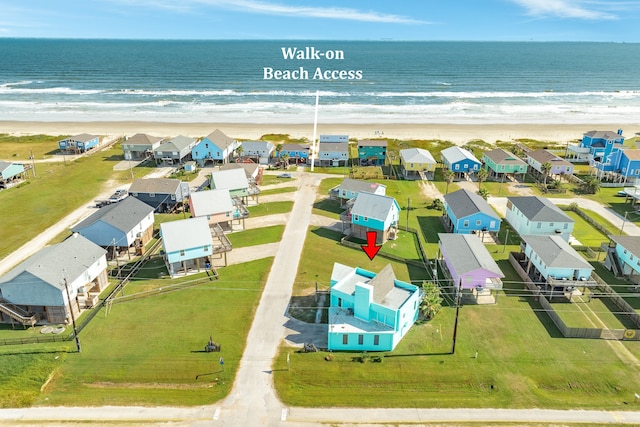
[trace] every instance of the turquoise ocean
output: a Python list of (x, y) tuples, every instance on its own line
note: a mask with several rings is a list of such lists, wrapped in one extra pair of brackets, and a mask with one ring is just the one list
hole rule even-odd
[[(6, 39), (0, 39), (0, 120), (49, 121), (137, 120), (143, 121), (196, 122), (307, 123), (312, 122), (317, 92), (322, 122), (345, 123), (640, 123), (640, 44), (602, 43), (326, 41), (192, 41)], [(269, 69), (287, 79), (265, 78), (265, 69)], [(286, 59), (283, 50), (294, 54)]]

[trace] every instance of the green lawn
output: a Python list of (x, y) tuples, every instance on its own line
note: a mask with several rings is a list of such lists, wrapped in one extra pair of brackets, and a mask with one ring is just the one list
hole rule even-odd
[(260, 197), (261, 196), (286, 193), (293, 192), (297, 191), (297, 187), (293, 186), (289, 186), (291, 187), (284, 187), (269, 189), (262, 189), (260, 193)]
[[(575, 221), (573, 233), (573, 236), (583, 245), (591, 247), (599, 247), (601, 243), (607, 242), (608, 238), (594, 228), (575, 212), (569, 211), (565, 211), (565, 213)], [(593, 219), (599, 219), (600, 224), (604, 225), (608, 224), (613, 231), (614, 227), (609, 223), (598, 215)], [(593, 217), (594, 212), (588, 212), (589, 215)]]
[[(245, 340), (273, 258), (269, 258), (220, 269), (220, 280), (207, 282), (194, 287), (113, 305), (108, 314), (99, 313), (80, 335), (83, 353), (37, 354), (35, 347), (30, 347), (31, 354), (4, 356), (0, 359), (3, 375), (0, 381), (2, 396), (0, 406), (57, 405), (173, 405), (185, 406), (209, 404), (224, 397), (229, 391), (243, 351)], [(223, 347), (221, 353), (207, 353), (202, 350), (210, 336)], [(51, 373), (51, 380), (40, 394), (40, 388)], [(225, 357), (224, 373), (218, 363), (219, 357)], [(196, 381), (194, 376), (206, 374)]]
[[(36, 236), (81, 205), (94, 199), (108, 181), (123, 184), (130, 181), (129, 171), (114, 171), (113, 166), (122, 159), (122, 151), (118, 148), (112, 148), (103, 152), (98, 152), (65, 165), (58, 163), (37, 164), (37, 178), (31, 178), (24, 184), (0, 192), (0, 204), (2, 208), (0, 215), (0, 259)], [(25, 228), (25, 218), (28, 218), (29, 226)]]
[[(38, 160), (46, 158), (58, 153), (58, 141), (66, 136), (35, 135), (19, 136), (10, 136), (6, 134), (0, 134), (0, 159), (24, 163), (30, 160), (31, 152), (33, 155), (34, 159)], [(36, 168), (41, 165), (38, 163)]]
[[(505, 274), (505, 290), (500, 293), (497, 304), (480, 306), (466, 305), (461, 308), (455, 354), (451, 354), (455, 309), (447, 306), (434, 320), (415, 325), (393, 352), (383, 353), (383, 363), (351, 361), (361, 353), (334, 352), (332, 361), (325, 361), (326, 353), (298, 353), (284, 345), (274, 364), (273, 373), (277, 391), (285, 404), (293, 406), (430, 407), (490, 407), (523, 408), (538, 407), (564, 409), (640, 409), (640, 405), (633, 396), (640, 377), (639, 371), (623, 365), (605, 340), (563, 339), (539, 305), (523, 291), (517, 276), (507, 261), (499, 260), (499, 265)], [(286, 370), (286, 354), (290, 354), (290, 371)], [(509, 254), (499, 252), (494, 254), (503, 258)]]
[(293, 201), (279, 201), (277, 202), (261, 203), (258, 205), (247, 207), (251, 217), (257, 217), (275, 214), (286, 213), (291, 211), (293, 207)]
[(232, 244), (233, 248), (238, 248), (277, 242), (281, 240), (285, 225), (273, 225), (275, 226), (262, 227), (262, 228), (247, 230), (226, 234)]

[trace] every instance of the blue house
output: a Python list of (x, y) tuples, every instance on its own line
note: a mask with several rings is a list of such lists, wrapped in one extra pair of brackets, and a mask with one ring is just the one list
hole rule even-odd
[(590, 131), (584, 134), (581, 142), (579, 146), (581, 148), (588, 148), (593, 160), (601, 163), (614, 149), (622, 148), (624, 143), (624, 138), (622, 135), (622, 131), (620, 128), (617, 132), (607, 131)]
[(88, 239), (99, 246), (115, 251), (124, 248), (128, 251), (129, 247), (142, 248), (153, 238), (154, 216), (154, 208), (134, 197), (127, 197), (122, 201), (102, 207), (87, 218), (71, 228), (72, 232), (77, 233)]
[(629, 181), (633, 181), (640, 176), (640, 149), (616, 149), (612, 151), (601, 161), (594, 161), (593, 165), (596, 169), (596, 175), (601, 179), (606, 175), (613, 181), (625, 183)]
[(348, 145), (349, 140), (349, 136), (347, 135), (341, 135), (333, 134), (331, 135), (325, 134), (319, 136), (319, 143), (347, 143)]
[(99, 145), (99, 136), (92, 135), (84, 133), (79, 135), (74, 136), (58, 141), (58, 145), (61, 150), (69, 152), (83, 153)]
[(550, 298), (563, 295), (578, 287), (594, 287), (598, 284), (591, 277), (594, 267), (572, 248), (562, 237), (554, 235), (540, 236), (532, 236), (522, 236), (521, 251), (524, 256), (521, 262), (526, 273), (534, 282), (541, 285)]
[(342, 183), (330, 190), (329, 194), (332, 198), (336, 198), (340, 199), (341, 205), (348, 201), (356, 198), (361, 193), (371, 193), (386, 196), (386, 186), (382, 184), (348, 178), (345, 178)]
[(347, 212), (346, 216), (351, 224), (351, 232), (355, 237), (366, 240), (368, 231), (376, 231), (376, 244), (382, 244), (390, 239), (394, 239), (397, 234), (400, 209), (398, 203), (394, 198), (373, 193), (361, 192), (357, 196), (353, 205)]
[[(636, 283), (640, 283), (638, 279), (640, 276), (640, 239), (636, 236), (610, 235), (609, 238), (614, 242), (614, 250), (620, 272), (613, 271), (621, 275), (634, 276), (636, 280), (633, 281)], [(611, 261), (608, 256), (605, 266), (613, 270)]]
[(387, 148), (388, 144), (386, 140), (362, 140), (358, 142), (358, 158), (361, 166), (368, 166), (385, 165), (387, 156)]
[(458, 175), (476, 173), (481, 167), (481, 162), (469, 151), (458, 146), (453, 146), (441, 151), (441, 155), (444, 166)]
[(227, 163), (239, 145), (238, 141), (226, 135), (218, 129), (217, 129), (197, 143), (192, 149), (192, 159), (197, 162), (200, 167), (203, 167), (207, 162), (220, 163)]
[(160, 232), (163, 244), (165, 262), (169, 273), (172, 277), (181, 274), (186, 274), (207, 268), (213, 253), (213, 241), (208, 221), (206, 217), (193, 218), (163, 223), (160, 226)]
[(421, 295), (421, 290), (416, 286), (396, 279), (392, 267), (388, 265), (376, 274), (360, 268), (355, 268), (335, 263), (331, 276), (328, 336), (328, 350), (333, 351), (391, 351), (407, 333), (418, 318)]
[(461, 189), (444, 196), (445, 219), (446, 225), (453, 233), (462, 234), (493, 232), (497, 233), (500, 229), (501, 219), (484, 199), (477, 194), (465, 189)]
[(183, 182), (177, 179), (157, 178), (148, 178), (144, 179), (135, 179), (128, 191), (130, 196), (134, 197), (154, 208), (156, 212), (160, 213), (173, 211), (179, 205), (188, 199), (190, 190), (188, 182)]
[(309, 156), (310, 147), (298, 144), (283, 144), (278, 152), (276, 149), (276, 157), (281, 158), (286, 155), (290, 164), (294, 163), (307, 163)]
[(320, 166), (346, 166), (349, 158), (349, 144), (341, 142), (339, 143), (334, 143), (324, 142), (319, 144), (318, 153), (318, 161)]
[(3, 188), (9, 182), (21, 176), (25, 172), (24, 165), (17, 163), (13, 163), (2, 161), (0, 159), (0, 188)]

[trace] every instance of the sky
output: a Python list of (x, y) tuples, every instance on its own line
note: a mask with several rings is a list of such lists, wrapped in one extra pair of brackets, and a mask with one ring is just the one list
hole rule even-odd
[(0, 0), (0, 37), (155, 39), (318, 39), (341, 40), (454, 40), (477, 41), (569, 41), (640, 42), (640, 0), (356, 0), (345, 1), (327, 0), (318, 1), (298, 0), (16, 0)]

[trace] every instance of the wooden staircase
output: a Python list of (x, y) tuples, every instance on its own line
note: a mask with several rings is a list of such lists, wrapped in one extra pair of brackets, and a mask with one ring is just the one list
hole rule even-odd
[(23, 309), (5, 300), (0, 300), (0, 311), (8, 316), (12, 319), (12, 324), (14, 320), (26, 327), (26, 325), (30, 325), (33, 328), (38, 320), (38, 316)]

